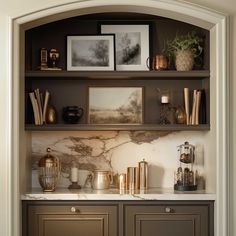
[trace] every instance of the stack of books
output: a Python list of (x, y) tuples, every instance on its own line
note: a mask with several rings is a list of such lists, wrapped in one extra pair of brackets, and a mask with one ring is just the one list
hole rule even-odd
[(35, 89), (34, 91), (29, 93), (30, 98), (33, 109), (34, 119), (34, 124), (37, 125), (42, 125), (46, 123), (46, 115), (49, 99), (50, 93), (47, 91), (46, 90), (44, 97), (43, 95), (40, 91), (39, 89)]
[(192, 106), (190, 103), (190, 93), (189, 88), (184, 88), (184, 100), (186, 116), (187, 125), (192, 125), (205, 124), (206, 122), (206, 98), (205, 91), (204, 89), (200, 90), (194, 89), (191, 95), (192, 95)]

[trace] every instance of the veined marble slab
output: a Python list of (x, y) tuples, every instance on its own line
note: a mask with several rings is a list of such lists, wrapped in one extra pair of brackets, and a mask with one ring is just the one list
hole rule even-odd
[[(174, 172), (179, 166), (178, 160), (179, 156), (177, 146), (187, 141), (195, 146), (195, 155), (194, 170), (198, 170), (198, 175), (202, 177), (202, 184), (198, 183), (199, 189), (213, 189), (215, 179), (210, 159), (211, 156), (214, 164), (214, 154), (209, 149), (207, 139), (207, 132), (171, 132), (163, 131), (78, 131), (73, 132), (32, 132), (32, 188), (40, 187), (38, 180), (38, 162), (46, 153), (46, 149), (50, 146), (53, 155), (59, 158), (61, 162), (61, 176), (56, 187), (67, 188), (70, 183), (70, 175), (72, 162), (76, 164), (79, 170), (85, 170), (92, 171), (96, 169), (109, 170), (114, 174), (127, 173), (127, 167), (136, 167), (141, 160), (145, 159), (148, 163), (148, 186), (154, 188), (162, 187), (165, 188), (172, 188), (174, 179)], [(204, 186), (205, 182), (212, 184)], [(83, 185), (79, 179), (79, 184)]]
[(208, 193), (202, 190), (185, 192), (181, 192), (175, 191), (171, 189), (153, 188), (149, 189), (150, 190), (127, 191), (115, 189), (103, 190), (84, 189), (78, 190), (58, 189), (54, 192), (44, 192), (40, 189), (32, 189), (32, 191), (21, 195), (21, 200), (216, 200), (216, 194), (212, 193)]

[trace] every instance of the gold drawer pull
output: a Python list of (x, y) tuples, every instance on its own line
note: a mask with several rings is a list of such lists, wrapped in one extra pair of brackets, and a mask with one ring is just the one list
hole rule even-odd
[(80, 212), (78, 208), (75, 207), (71, 207), (71, 212), (74, 213), (79, 213)]

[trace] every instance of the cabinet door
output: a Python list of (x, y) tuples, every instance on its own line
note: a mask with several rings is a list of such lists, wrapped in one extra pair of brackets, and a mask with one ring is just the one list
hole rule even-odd
[(145, 206), (126, 206), (125, 211), (125, 236), (209, 236), (208, 229), (208, 206), (173, 206), (175, 205), (159, 206), (147, 205)]
[(71, 205), (69, 206), (29, 206), (28, 211), (28, 223), (27, 221), (28, 234), (27, 236), (117, 236), (117, 206), (92, 206), (94, 205), (87, 206)]

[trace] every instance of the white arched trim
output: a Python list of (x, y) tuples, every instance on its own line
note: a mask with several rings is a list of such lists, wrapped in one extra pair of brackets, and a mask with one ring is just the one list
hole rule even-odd
[(10, 171), (7, 171), (6, 181), (10, 180), (13, 187), (8, 189), (6, 195), (8, 199), (11, 199), (2, 210), (11, 210), (5, 221), (5, 226), (9, 234), (4, 236), (20, 236), (20, 195), (19, 170), (20, 154), (21, 134), (25, 135), (20, 114), (22, 109), (20, 108), (21, 100), (20, 91), (23, 85), (19, 82), (24, 76), (22, 69), (24, 62), (20, 56), (20, 40), (24, 40), (24, 36), (21, 31), (49, 22), (73, 16), (93, 13), (115, 11), (126, 11), (143, 13), (167, 17), (190, 23), (204, 28), (210, 30), (214, 43), (214, 52), (215, 70), (211, 71), (213, 75), (211, 79), (216, 79), (215, 83), (216, 115), (215, 120), (216, 126), (216, 161), (217, 173), (215, 215), (215, 236), (229, 236), (229, 222), (229, 205), (229, 189), (228, 185), (229, 181), (228, 169), (229, 155), (229, 100), (228, 96), (229, 86), (229, 70), (228, 66), (229, 51), (228, 47), (229, 43), (228, 17), (226, 15), (195, 5), (183, 1), (165, 0), (153, 1), (155, 0), (89, 0), (87, 1), (76, 1), (69, 3), (58, 5), (53, 5), (44, 9), (33, 9), (20, 16), (9, 16), (9, 28), (11, 43), (8, 50), (10, 58), (9, 77), (9, 100), (7, 101), (10, 108), (8, 116), (11, 117), (10, 129), (5, 132), (9, 135), (8, 156), (9, 160), (6, 167)]

